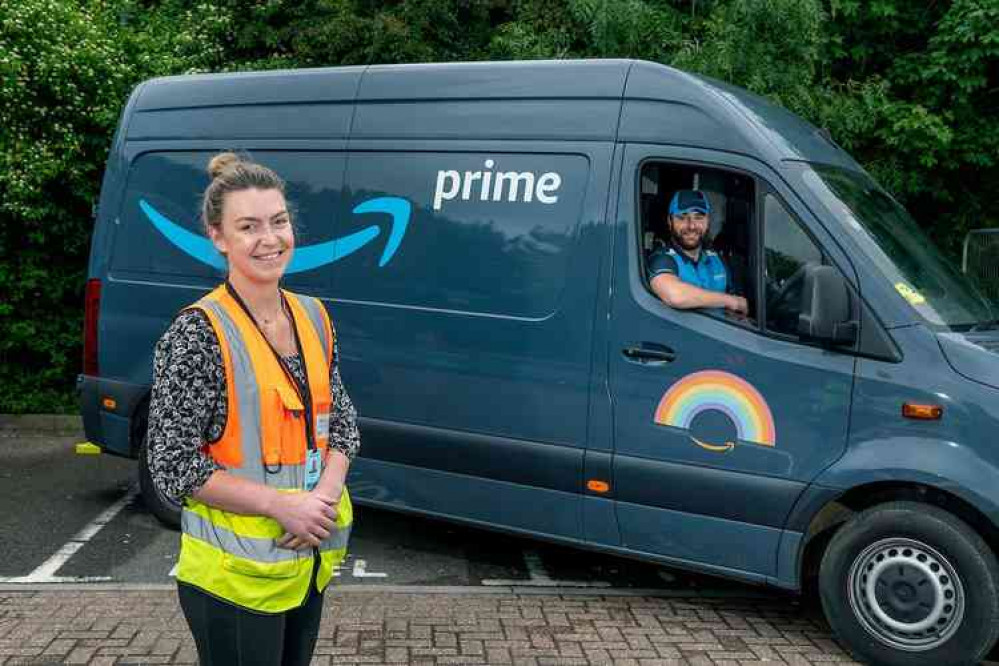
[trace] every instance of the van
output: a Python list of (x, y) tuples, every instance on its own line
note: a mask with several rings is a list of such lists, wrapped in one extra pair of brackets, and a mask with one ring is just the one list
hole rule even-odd
[[(350, 470), (351, 493), (363, 504), (446, 519), (790, 590), (815, 580), (830, 624), (855, 655), (878, 664), (970, 664), (985, 656), (999, 634), (999, 331), (996, 314), (893, 199), (822, 130), (744, 90), (656, 64), (625, 59), (355, 67), (160, 78), (139, 85), (127, 103), (110, 151), (89, 262), (84, 373), (80, 380), (86, 435), (107, 453), (137, 457), (147, 503), (168, 522), (175, 511), (149, 484), (143, 445), (154, 344), (177, 312), (223, 280), (224, 263), (203, 237), (198, 212), (208, 158), (217, 151), (240, 149), (284, 176), (299, 228), (285, 287), (323, 300), (338, 332), (344, 380), (361, 415), (362, 451)], [(704, 190), (712, 205), (710, 234), (750, 315), (671, 309), (653, 296), (646, 275), (647, 253), (665, 241), (665, 204), (678, 188)]]

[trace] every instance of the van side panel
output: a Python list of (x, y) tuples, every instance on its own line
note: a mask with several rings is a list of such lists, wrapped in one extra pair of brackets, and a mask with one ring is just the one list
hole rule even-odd
[[(581, 535), (579, 496), (587, 431), (591, 352), (599, 257), (607, 242), (603, 221), (613, 144), (486, 142), (447, 144), (419, 142), (383, 142), (352, 140), (347, 180), (352, 206), (376, 197), (401, 197), (413, 205), (404, 240), (389, 263), (380, 267), (376, 255), (330, 267), (331, 309), (341, 342), (344, 379), (363, 418), (362, 458), (352, 465), (353, 492), (360, 499), (530, 531), (573, 537)], [(531, 511), (513, 511), (513, 504), (533, 507)]]
[(621, 118), (620, 141), (632, 143), (667, 143), (675, 145), (685, 145), (751, 154), (751, 146), (737, 130), (703, 108), (683, 102), (643, 100), (624, 100)]
[[(356, 116), (351, 133), (351, 139), (513, 139), (615, 141), (622, 93), (631, 62), (611, 60), (587, 63), (586, 76), (579, 76), (564, 62), (471, 63), (458, 66), (373, 66), (365, 73), (358, 92)], [(427, 100), (427, 91), (432, 91), (437, 103)]]
[[(375, 137), (458, 139), (468, 138), (469, 133), (489, 139), (586, 140), (595, 138), (602, 141), (611, 141), (620, 109), (620, 101), (616, 99), (579, 101), (542, 99), (513, 103), (504, 100), (472, 101), (456, 101), (442, 106), (405, 102), (400, 102), (389, 105), (366, 105), (359, 107), (352, 135), (353, 139)], [(398, 122), (401, 116), (407, 118), (405, 123)], [(580, 113), (580, 107), (585, 108), (586, 113)]]
[[(568, 61), (472, 62), (468, 63), (438, 64), (376, 65), (366, 69), (357, 99), (362, 102), (384, 103), (410, 99), (424, 101), (481, 100), (487, 102), (507, 100), (517, 103), (527, 100), (568, 98), (578, 100), (576, 114), (585, 114), (588, 99), (620, 99), (629, 72), (636, 63), (632, 60), (608, 60)], [(483, 128), (468, 128), (467, 136), (481, 135)]]
[[(287, 70), (175, 76), (156, 78), (147, 82), (136, 110), (174, 109), (206, 107), (230, 107), (252, 105), (274, 105), (305, 102), (310, 103), (351, 102), (356, 94), (358, 83), (366, 68), (362, 66), (318, 69)], [(232, 135), (226, 126), (216, 128), (215, 136)]]
[(220, 127), (226, 127), (226, 133), (238, 138), (238, 146), (245, 146), (247, 140), (280, 138), (297, 139), (312, 137), (330, 138), (345, 137), (349, 128), (351, 109), (349, 104), (332, 105), (328, 104), (302, 103), (265, 106), (241, 106), (236, 110), (230, 107), (169, 109), (157, 109), (137, 112), (133, 117), (128, 134), (129, 141), (184, 138), (189, 139), (217, 139)]

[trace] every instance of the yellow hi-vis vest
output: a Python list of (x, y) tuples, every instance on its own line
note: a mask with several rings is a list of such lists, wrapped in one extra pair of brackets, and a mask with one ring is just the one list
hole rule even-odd
[[(231, 474), (286, 492), (305, 492), (307, 440), (305, 407), (297, 391), (269, 345), (246, 311), (222, 285), (191, 306), (205, 313), (220, 342), (226, 376), (228, 407), (226, 427), (220, 439), (206, 448), (206, 452)], [(307, 597), (315, 559), (313, 551), (296, 551), (277, 547), (275, 541), (285, 532), (278, 522), (268, 517), (231, 513), (187, 497), (182, 514), (182, 534), (177, 579), (240, 606), (259, 612), (276, 613), (299, 607)], [(317, 447), (326, 453), (331, 400), (329, 373), (335, 334), (324, 306), (314, 298), (297, 296), (285, 291), (307, 372)], [(318, 548), (320, 565), (315, 577), (318, 592), (329, 584), (336, 566), (344, 560), (352, 519), (352, 507), (346, 488), (337, 507), (338, 517), (331, 535)]]

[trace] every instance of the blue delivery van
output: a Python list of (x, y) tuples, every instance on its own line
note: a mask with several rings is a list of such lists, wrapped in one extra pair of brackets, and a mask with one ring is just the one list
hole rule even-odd
[[(218, 150), (244, 150), (285, 177), (297, 218), (297, 246), (284, 285), (323, 300), (339, 332), (343, 376), (361, 416), (363, 447), (349, 478), (356, 501), (795, 590), (815, 579), (830, 623), (855, 655), (877, 664), (974, 664), (991, 648), (999, 633), (999, 329), (994, 311), (886, 192), (821, 130), (744, 90), (639, 60), (598, 60), (359, 67), (161, 78), (140, 84), (127, 103), (110, 152), (93, 238), (87, 287), (85, 370), (80, 380), (86, 436), (108, 453), (138, 458), (146, 501), (167, 522), (177, 510), (150, 486), (143, 453), (153, 345), (177, 312), (222, 281), (225, 264), (202, 235), (198, 214), (208, 158)], [(749, 317), (670, 309), (653, 295), (646, 276), (647, 254), (666, 240), (665, 212), (672, 193), (689, 187), (703, 190), (711, 201), (711, 245), (728, 267), (732, 290), (748, 299)]]

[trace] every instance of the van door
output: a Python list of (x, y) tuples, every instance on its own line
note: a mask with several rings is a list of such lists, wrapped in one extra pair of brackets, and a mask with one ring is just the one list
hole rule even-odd
[[(624, 547), (750, 577), (774, 574), (778, 539), (790, 509), (808, 482), (840, 455), (845, 447), (855, 360), (851, 353), (827, 350), (799, 339), (796, 332), (800, 293), (800, 268), (814, 262), (849, 267), (849, 263), (814, 220), (807, 229), (788, 203), (794, 199), (775, 174), (753, 160), (688, 149), (630, 145), (625, 150), (616, 229), (608, 377), (614, 405), (614, 494)], [(730, 272), (729, 282), (750, 301), (750, 318), (739, 320), (718, 312), (671, 309), (651, 293), (643, 264), (649, 251), (669, 240), (665, 218), (668, 201), (674, 190), (693, 187), (705, 190), (712, 205), (711, 235)]]

